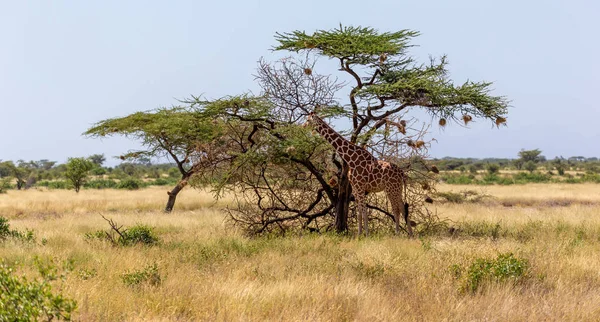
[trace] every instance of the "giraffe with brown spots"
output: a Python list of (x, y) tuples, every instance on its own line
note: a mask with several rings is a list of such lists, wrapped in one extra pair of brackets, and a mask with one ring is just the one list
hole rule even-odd
[(364, 229), (365, 235), (368, 235), (368, 214), (366, 204), (366, 194), (385, 191), (386, 195), (392, 206), (395, 222), (396, 233), (399, 234), (400, 230), (399, 222), (401, 213), (406, 223), (406, 229), (411, 238), (413, 234), (411, 223), (408, 218), (407, 208), (403, 200), (403, 190), (405, 182), (405, 173), (401, 168), (394, 164), (384, 161), (379, 160), (366, 150), (350, 142), (344, 138), (313, 112), (310, 112), (307, 118), (307, 124), (312, 124), (317, 132), (334, 147), (337, 153), (349, 166), (349, 178), (357, 207), (358, 221), (358, 235), (362, 234), (364, 223)]

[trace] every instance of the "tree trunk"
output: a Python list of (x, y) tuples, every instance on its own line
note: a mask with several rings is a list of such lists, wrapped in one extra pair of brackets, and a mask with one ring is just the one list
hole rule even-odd
[(338, 196), (337, 201), (335, 207), (335, 231), (338, 233), (346, 233), (348, 230), (348, 218), (349, 206), (351, 194), (351, 188), (348, 176), (348, 167), (345, 163), (342, 173), (342, 177), (340, 178)]
[(168, 196), (169, 196), (167, 204), (165, 208), (165, 213), (169, 213), (173, 210), (177, 195), (187, 184), (189, 179), (189, 176), (184, 176), (174, 188), (169, 192), (167, 192)]

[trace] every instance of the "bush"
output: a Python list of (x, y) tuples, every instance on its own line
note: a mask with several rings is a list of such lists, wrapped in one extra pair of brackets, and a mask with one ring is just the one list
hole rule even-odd
[[(527, 276), (529, 265), (527, 260), (516, 257), (511, 253), (498, 254), (496, 259), (477, 258), (465, 271), (463, 284), (460, 289), (467, 291), (474, 292), (486, 281), (502, 281), (511, 280), (515, 282)], [(463, 268), (457, 265), (453, 265), (450, 269), (455, 277), (459, 278), (463, 277)]]
[(523, 168), (531, 173), (533, 173), (537, 168), (537, 166), (535, 162), (531, 161), (527, 161), (523, 166)]
[(89, 172), (93, 175), (99, 176), (103, 175), (107, 173), (106, 169), (97, 166), (97, 167), (94, 168)]
[(1, 216), (0, 217), (0, 242), (6, 240), (10, 238), (18, 240), (25, 242), (35, 242), (35, 236), (32, 230), (25, 230), (25, 232), (10, 229), (10, 226), (7, 219)]
[(87, 179), (89, 171), (94, 168), (94, 164), (89, 160), (85, 158), (69, 158), (66, 164), (66, 171), (64, 172), (64, 176), (77, 193), (78, 193), (83, 185)]
[(36, 186), (46, 187), (49, 189), (67, 189), (71, 188), (71, 186), (68, 182), (64, 181), (50, 181), (44, 180), (46, 181), (39, 181)]
[(147, 266), (141, 270), (136, 270), (132, 272), (127, 272), (122, 274), (121, 278), (124, 284), (130, 287), (140, 287), (144, 282), (152, 286), (157, 286), (161, 284), (162, 280), (158, 270), (157, 264), (155, 263), (152, 265)]
[(158, 243), (158, 238), (153, 231), (151, 227), (144, 225), (138, 224), (124, 231), (121, 240), (121, 245), (131, 245), (135, 244), (152, 245)]
[(513, 179), (518, 183), (543, 183), (550, 182), (552, 179), (550, 175), (541, 173), (530, 173), (520, 172), (522, 173), (514, 174)]
[(498, 173), (500, 169), (500, 165), (499, 165), (495, 163), (489, 163), (486, 168), (487, 168), (488, 173), (491, 175)]
[(23, 277), (15, 277), (13, 270), (4, 263), (0, 263), (0, 298), (0, 321), (27, 321), (42, 320), (49, 321), (55, 319), (71, 320), (71, 314), (76, 308), (76, 301), (64, 297), (60, 294), (56, 295), (52, 293), (50, 281), (56, 278), (54, 275), (42, 274), (43, 279), (41, 281), (35, 280), (29, 281)]
[(154, 232), (152, 227), (146, 225), (140, 224), (124, 229), (111, 219), (103, 218), (108, 222), (111, 227), (110, 231), (100, 230), (84, 234), (85, 239), (90, 240), (101, 240), (110, 242), (114, 246), (129, 246), (139, 244), (151, 246), (158, 243), (159, 239)]
[(85, 188), (96, 189), (100, 189), (117, 188), (118, 184), (116, 181), (108, 179), (97, 179), (95, 180), (91, 180), (85, 183), (84, 186)]
[(434, 195), (437, 197), (443, 202), (457, 203), (472, 202), (479, 202), (486, 198), (492, 197), (491, 196), (479, 193), (475, 191), (471, 190), (464, 190), (460, 192), (454, 192), (450, 191), (446, 192), (438, 192)]
[(470, 177), (471, 176), (459, 175), (445, 175), (441, 177), (441, 180), (449, 184), (466, 185), (475, 183), (474, 182), (474, 178)]
[(141, 189), (139, 188), (143, 186), (143, 183), (139, 180), (132, 178), (128, 178), (123, 180), (118, 184), (117, 188), (120, 189), (132, 190), (136, 190)]
[(170, 180), (163, 178), (158, 178), (150, 183), (151, 185), (162, 186), (169, 185), (173, 185), (177, 183), (177, 181), (172, 179)]
[(7, 190), (11, 189), (12, 187), (10, 183), (10, 178), (0, 178), (0, 194), (7, 193)]

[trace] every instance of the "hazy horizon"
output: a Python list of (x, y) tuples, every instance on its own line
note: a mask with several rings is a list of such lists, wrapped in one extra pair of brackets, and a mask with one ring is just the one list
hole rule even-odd
[(0, 126), (3, 134), (0, 140), (0, 160), (30, 160), (49, 159), (63, 163), (67, 158), (102, 153), (115, 165), (113, 157), (138, 146), (124, 138), (90, 139), (80, 135), (94, 123), (105, 119), (176, 104), (177, 100), (200, 94), (213, 98), (258, 90), (253, 78), (258, 58), (273, 60), (282, 55), (271, 52), (276, 32), (335, 28), (340, 24), (370, 26), (381, 31), (411, 29), (421, 32), (410, 54), (423, 63), (430, 56), (448, 55), (450, 76), (457, 84), (468, 80), (494, 82), (492, 95), (505, 95), (511, 102), (508, 115), (508, 126), (497, 129), (487, 122), (477, 121), (467, 129), (453, 124), (442, 131), (434, 125), (431, 133), (436, 140), (430, 150), (431, 157), (515, 158), (519, 150), (539, 148), (547, 158), (577, 156), (598, 157), (600, 109), (595, 106), (595, 91), (600, 83), (600, 44), (594, 40), (600, 24), (596, 18), (600, 5), (591, 1), (550, 1), (486, 3), (474, 1), (411, 3), (376, 1), (368, 2), (348, 1), (342, 6), (330, 2), (304, 1), (300, 7), (273, 1), (247, 1), (234, 4), (182, 1), (165, 3), (156, 1), (98, 2), (36, 1), (3, 3), (0, 23), (3, 49), (0, 53)]

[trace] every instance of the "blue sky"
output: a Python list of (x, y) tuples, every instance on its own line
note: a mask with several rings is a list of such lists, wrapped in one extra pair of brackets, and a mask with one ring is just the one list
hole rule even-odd
[(382, 31), (413, 29), (421, 32), (411, 53), (419, 60), (426, 61), (429, 55), (449, 55), (451, 78), (461, 83), (467, 79), (494, 81), (494, 94), (507, 96), (512, 101), (506, 128), (496, 129), (486, 122), (473, 123), (468, 129), (454, 125), (441, 131), (435, 126), (431, 133), (437, 140), (429, 151), (433, 157), (514, 157), (520, 149), (540, 148), (546, 156), (600, 156), (600, 109), (596, 99), (600, 83), (600, 44), (598, 40), (600, 3), (592, 1), (349, 1), (306, 1), (298, 2), (270, 1), (209, 2), (189, 1), (0, 1), (0, 160), (48, 159), (64, 162), (67, 157), (104, 153), (110, 158), (137, 146), (126, 139), (91, 139), (80, 136), (92, 124), (103, 119), (175, 104), (180, 99), (199, 94), (212, 98), (258, 90), (252, 76), (260, 56), (272, 61), (277, 56), (269, 50), (275, 43), (273, 36), (277, 31), (332, 29), (340, 24), (370, 26)]

